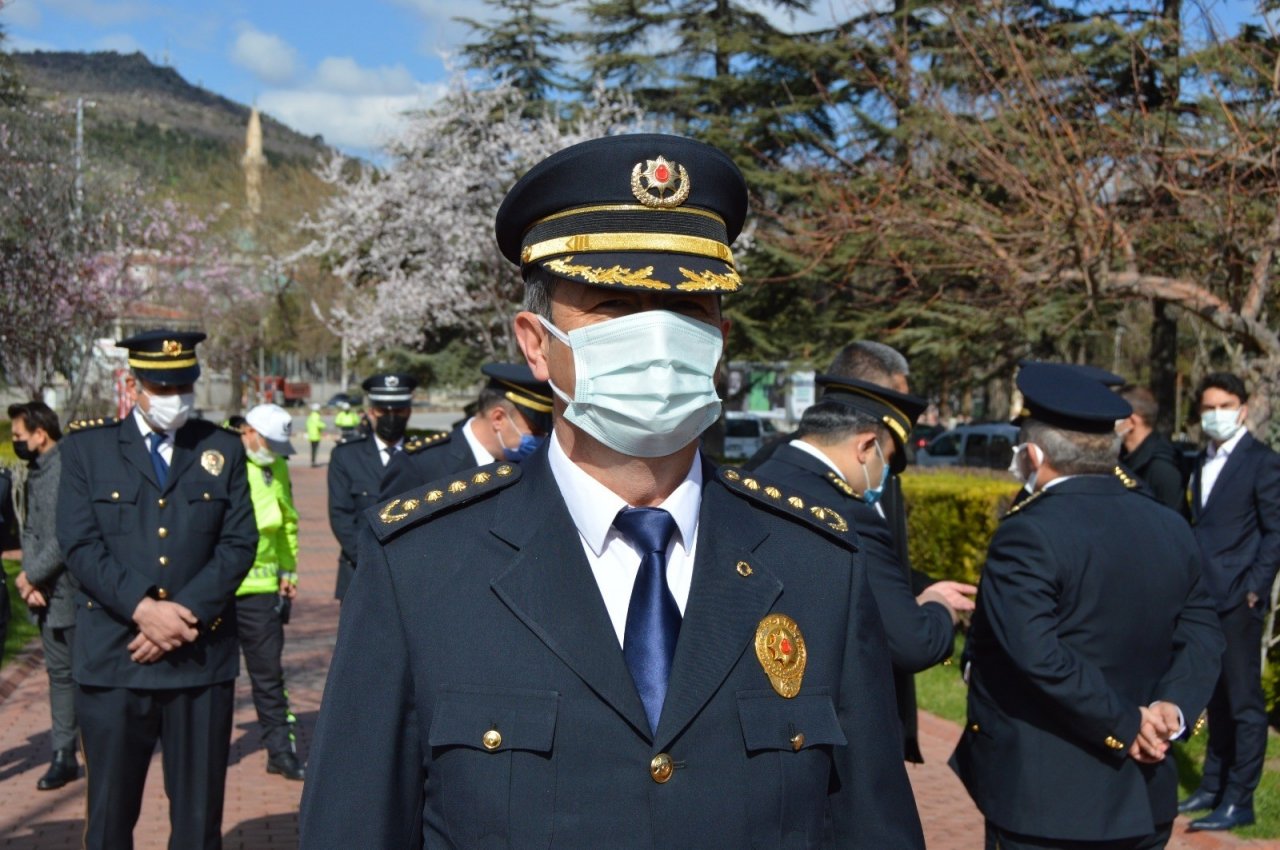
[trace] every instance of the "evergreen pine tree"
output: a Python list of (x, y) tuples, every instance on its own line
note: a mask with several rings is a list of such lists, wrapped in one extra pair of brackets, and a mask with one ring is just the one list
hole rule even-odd
[(558, 90), (568, 86), (560, 72), (561, 52), (571, 41), (551, 14), (565, 0), (485, 0), (485, 4), (495, 15), (491, 22), (462, 17), (455, 19), (471, 27), (472, 38), (462, 49), (468, 67), (506, 78), (524, 95), (530, 108), (535, 110)]

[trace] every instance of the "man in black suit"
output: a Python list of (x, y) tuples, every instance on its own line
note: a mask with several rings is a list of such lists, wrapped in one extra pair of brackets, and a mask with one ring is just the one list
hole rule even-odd
[(476, 402), (476, 412), (448, 433), (407, 441), (403, 452), (386, 469), (381, 488), (381, 498), (389, 498), (448, 475), (500, 460), (518, 462), (532, 455), (545, 439), (550, 427), (551, 392), (545, 381), (537, 381), (525, 363), (488, 363), (480, 369), (488, 380)]
[(555, 401), (553, 436), (521, 465), (503, 461), (442, 480), (370, 511), (360, 570), (350, 588), (319, 720), (300, 817), (304, 848), (458, 846), (649, 849), (660, 844), (709, 850), (759, 847), (922, 848), (923, 838), (898, 746), (887, 647), (850, 524), (838, 510), (734, 470), (717, 471), (698, 454), (698, 437), (720, 414), (714, 380), (727, 330), (719, 295), (741, 287), (730, 248), (746, 214), (746, 183), (729, 157), (706, 145), (669, 135), (619, 135), (575, 145), (536, 165), (509, 193), (498, 214), (499, 247), (525, 275), (526, 309), (515, 317), (516, 335), (535, 376), (550, 382)]
[(1227, 646), (1222, 658), (1222, 673), (1208, 707), (1209, 740), (1200, 788), (1179, 806), (1183, 812), (1213, 808), (1211, 814), (1190, 824), (1194, 830), (1223, 830), (1254, 823), (1253, 794), (1262, 774), (1267, 735), (1267, 720), (1261, 682), (1260, 655), (1263, 623), (1280, 560), (1280, 457), (1246, 430), (1248, 393), (1239, 377), (1228, 373), (1211, 373), (1202, 380), (1197, 393), (1202, 428), (1210, 443), (1196, 463), (1189, 491), (1189, 518), (1204, 564), (1205, 583), (1215, 604)]
[(904, 757), (909, 761), (922, 762), (916, 732), (914, 675), (951, 656), (957, 611), (972, 611), (974, 586), (952, 581), (935, 582), (915, 593), (900, 559), (880, 501), (895, 473), (905, 468), (905, 444), (915, 420), (928, 403), (924, 399), (853, 378), (823, 375), (816, 379), (823, 392), (817, 403), (806, 410), (791, 441), (777, 448), (756, 471), (760, 478), (791, 487), (815, 500), (836, 500), (835, 506), (854, 526), (866, 557), (869, 583), (885, 629), (894, 670), (895, 693), (904, 742)]
[(1116, 392), (1130, 404), (1133, 410), (1131, 415), (1117, 424), (1117, 432), (1122, 436), (1122, 446), (1119, 457), (1121, 465), (1140, 482), (1148, 488), (1155, 499), (1176, 511), (1182, 512), (1185, 505), (1186, 488), (1176, 450), (1168, 439), (1154, 430), (1159, 407), (1153, 393), (1148, 388), (1126, 385)]
[(141, 333), (119, 343), (129, 350), (127, 384), (138, 400), (131, 414), (120, 421), (101, 420), (72, 432), (61, 444), (62, 472), (57, 505), (57, 536), (67, 567), (82, 586), (77, 596), (73, 672), (88, 784), (85, 848), (109, 850), (132, 847), (147, 771), (157, 739), (161, 745), (171, 824), (170, 850), (221, 848), (221, 821), (238, 657), (234, 596), (253, 562), (258, 536), (245, 476), (245, 456), (239, 436), (190, 415), (199, 368), (194, 347), (205, 334), (158, 330)]
[(366, 415), (371, 424), (370, 433), (345, 439), (333, 449), (327, 473), (329, 525), (340, 546), (335, 598), (342, 600), (357, 566), (357, 544), (362, 512), (377, 502), (384, 475), (406, 448), (405, 434), (411, 411), (412, 394), (418, 383), (412, 376), (401, 373), (381, 373), (370, 376), (361, 384), (367, 398)]
[(1034, 481), (1034, 493), (1006, 515), (989, 547), (967, 646), (969, 689), (966, 726), (951, 763), (987, 820), (987, 850), (1046, 848), (1141, 850), (1165, 847), (1176, 813), (1177, 772), (1166, 749), (1209, 700), (1223, 644), (1211, 601), (1201, 583), (1198, 554), (1185, 521), (1147, 497), (1125, 487), (1114, 473), (1118, 444), (1114, 422), (1130, 415), (1129, 405), (1095, 379), (1055, 364), (1028, 364), (1016, 379), (1028, 409), (1022, 421), (1021, 478)]

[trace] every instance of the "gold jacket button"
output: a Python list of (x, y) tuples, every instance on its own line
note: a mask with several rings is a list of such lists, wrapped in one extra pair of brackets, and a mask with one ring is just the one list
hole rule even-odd
[(1107, 736), (1104, 742), (1107, 747), (1114, 750), (1122, 750), (1126, 748), (1126, 745), (1113, 736)]
[(167, 556), (161, 555), (158, 560), (161, 566), (167, 566), (168, 562)]
[(491, 729), (484, 733), (482, 740), (483, 745), (488, 751), (493, 751), (502, 745), (502, 735), (495, 729)]
[(211, 500), (211, 496), (208, 492), (204, 492), (203, 495), (203, 500), (207, 501)]
[(168, 536), (168, 530), (164, 527), (160, 527), (157, 532), (159, 537), (163, 539)]
[(118, 491), (113, 491), (111, 494), (111, 498), (114, 500), (118, 500), (120, 497), (120, 495)]
[(651, 777), (657, 784), (665, 784), (671, 778), (673, 771), (673, 762), (671, 756), (666, 753), (660, 753), (651, 759), (650, 768)]
[(970, 730), (975, 733), (980, 731), (980, 726), (976, 722), (970, 726)]
[(157, 588), (157, 598), (160, 600), (164, 600), (168, 598), (168, 594), (167, 590), (161, 587), (162, 588)]
[(166, 505), (166, 499), (162, 498), (159, 498), (157, 503), (159, 508), (164, 508)]
[(794, 751), (799, 751), (805, 746), (805, 737), (803, 733), (798, 733), (790, 738), (790, 742)]

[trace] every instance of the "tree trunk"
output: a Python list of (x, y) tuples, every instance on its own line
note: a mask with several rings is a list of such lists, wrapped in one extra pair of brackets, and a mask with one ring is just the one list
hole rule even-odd
[(1172, 434), (1176, 429), (1176, 425), (1181, 419), (1181, 411), (1175, 410), (1177, 394), (1177, 315), (1169, 302), (1162, 299), (1152, 299), (1153, 316), (1150, 340), (1149, 362), (1150, 368), (1150, 386), (1159, 407), (1155, 430), (1164, 434)]

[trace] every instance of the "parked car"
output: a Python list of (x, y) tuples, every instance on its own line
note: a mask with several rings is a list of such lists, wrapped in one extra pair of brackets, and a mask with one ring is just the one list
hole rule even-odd
[(754, 413), (742, 411), (725, 411), (724, 457), (728, 459), (746, 459), (754, 455), (777, 430), (770, 420)]
[(1000, 469), (1007, 467), (1012, 459), (1012, 450), (1017, 441), (1019, 428), (1007, 423), (979, 423), (981, 424), (962, 425), (938, 435), (916, 452), (916, 463), (921, 466), (964, 466)]
[(348, 393), (338, 392), (333, 395), (325, 402), (324, 406), (328, 408), (336, 408), (340, 403), (344, 403), (354, 407), (359, 407), (362, 402), (361, 397), (347, 394)]
[(939, 425), (916, 425), (912, 430), (906, 445), (907, 463), (916, 463), (916, 453), (925, 447), (934, 438), (943, 433), (945, 429)]

